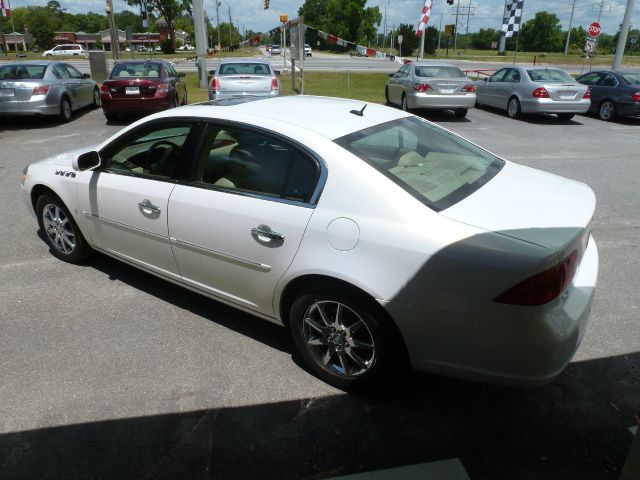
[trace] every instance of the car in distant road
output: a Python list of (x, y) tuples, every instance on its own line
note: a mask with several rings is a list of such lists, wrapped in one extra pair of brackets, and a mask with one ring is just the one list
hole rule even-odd
[(600, 119), (608, 121), (620, 116), (640, 117), (640, 71), (593, 70), (577, 78), (577, 81), (589, 87), (591, 91), (591, 106), (590, 111), (597, 113)]
[(281, 54), (281, 50), (279, 45), (272, 45), (270, 50), (270, 54), (273, 55), (279, 55)]
[[(246, 102), (223, 100), (165, 111), (139, 120), (100, 144), (33, 163), (22, 173), (21, 196), (55, 258), (78, 264), (97, 251), (179, 285), (289, 329), (299, 358), (314, 374), (335, 387), (350, 391), (399, 374), (408, 364), (419, 370), (477, 380), (539, 387), (557, 377), (572, 358), (584, 336), (597, 283), (598, 253), (590, 228), (597, 201), (588, 185), (503, 160), (457, 135), (414, 115), (373, 103), (327, 97), (287, 96)], [(246, 357), (246, 369), (261, 358)], [(91, 287), (82, 294), (91, 298)]]
[(44, 51), (42, 55), (45, 57), (50, 56), (87, 56), (88, 54), (82, 45), (74, 44), (62, 44), (56, 46), (49, 50)]
[(187, 104), (187, 90), (184, 78), (185, 74), (177, 72), (169, 62), (158, 60), (151, 61), (140, 60), (136, 61), (122, 61), (115, 64), (108, 79), (104, 81), (100, 89), (103, 112), (108, 121), (114, 120), (121, 114), (127, 114), (152, 113)]
[(186, 44), (177, 48), (177, 50), (182, 51), (194, 51), (195, 49), (195, 47), (188, 44)]
[(304, 51), (305, 57), (311, 57), (312, 55), (312, 50), (309, 44), (304, 44)]
[(390, 74), (385, 89), (385, 97), (387, 104), (399, 105), (405, 111), (418, 108), (437, 110), (453, 110), (457, 117), (465, 117), (469, 109), (474, 107), (476, 102), (476, 88), (474, 84), (459, 67), (449, 64), (430, 62), (414, 62), (403, 65), (397, 72)]
[(276, 76), (280, 73), (274, 70), (267, 60), (252, 58), (223, 59), (216, 69), (209, 72), (212, 77), (209, 87), (209, 99), (219, 99), (240, 96), (263, 96), (272, 97), (280, 95), (280, 84)]
[(508, 117), (516, 119), (523, 114), (556, 114), (560, 120), (570, 120), (577, 113), (586, 113), (591, 105), (591, 93), (589, 87), (581, 84), (562, 69), (551, 67), (509, 66), (498, 70), (492, 75), (476, 82), (477, 92), (477, 104), (498, 108), (506, 111)]
[(71, 120), (73, 112), (87, 106), (99, 108), (101, 99), (97, 83), (90, 79), (89, 74), (83, 74), (72, 65), (57, 61), (24, 61), (0, 64), (0, 115), (7, 116), (28, 116), (35, 115), (58, 116), (64, 122)]

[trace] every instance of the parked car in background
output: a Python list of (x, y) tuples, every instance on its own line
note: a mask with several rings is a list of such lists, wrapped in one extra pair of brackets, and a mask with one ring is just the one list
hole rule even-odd
[(476, 88), (473, 83), (460, 68), (454, 65), (430, 62), (415, 62), (403, 65), (395, 74), (390, 74), (385, 89), (385, 98), (388, 104), (399, 105), (405, 111), (417, 108), (437, 110), (453, 110), (457, 117), (465, 117), (469, 108), (473, 108), (476, 101)]
[(588, 86), (591, 91), (591, 104), (590, 111), (597, 113), (600, 119), (608, 121), (620, 116), (640, 116), (640, 72), (634, 71), (593, 70), (577, 78), (577, 81)]
[(591, 93), (589, 87), (581, 84), (563, 70), (551, 67), (536, 67), (510, 66), (498, 70), (489, 77), (477, 82), (477, 104), (498, 108), (506, 111), (509, 118), (518, 118), (522, 114), (556, 114), (561, 120), (569, 120), (577, 113), (586, 113), (591, 105)]
[(223, 59), (216, 69), (209, 72), (212, 77), (209, 87), (209, 99), (219, 99), (240, 96), (265, 96), (272, 97), (280, 95), (280, 85), (276, 75), (280, 72), (274, 71), (268, 61), (254, 58)]
[(272, 45), (270, 44), (266, 44), (265, 47), (265, 51), (270, 54)]
[(279, 55), (281, 54), (281, 50), (279, 45), (272, 45), (270, 50), (270, 54), (273, 55)]
[(590, 230), (596, 203), (592, 189), (581, 183), (506, 161), (444, 129), (411, 114), (372, 103), (324, 97), (292, 96), (237, 103), (218, 101), (162, 112), (138, 121), (99, 145), (31, 164), (25, 171), (20, 191), (25, 204), (36, 220), (53, 255), (64, 261), (79, 263), (95, 250), (290, 329), (299, 357), (316, 375), (337, 388), (354, 389), (400, 371), (406, 358), (415, 369), (486, 381), (533, 386), (551, 382), (571, 360), (584, 335), (597, 282), (598, 252)]
[(156, 112), (187, 104), (187, 89), (183, 78), (186, 74), (177, 72), (169, 62), (159, 60), (149, 61), (140, 60), (116, 62), (108, 79), (104, 81), (100, 89), (103, 112), (108, 121), (115, 120), (119, 114), (150, 113)]
[(177, 50), (182, 51), (194, 51), (195, 49), (195, 47), (188, 44), (186, 44), (177, 48)]
[(70, 121), (73, 112), (87, 106), (99, 107), (101, 99), (97, 84), (88, 74), (83, 74), (70, 64), (56, 61), (20, 61), (22, 62), (0, 64), (0, 115), (12, 116), (33, 115), (46, 115), (59, 116), (62, 121)]
[(155, 46), (154, 48), (154, 52), (159, 53), (157, 52), (162, 52), (162, 50), (160, 46)]
[(309, 44), (304, 44), (304, 51), (305, 57), (311, 57), (312, 55), (312, 50)]
[(72, 56), (85, 56), (88, 54), (84, 47), (80, 45), (76, 44), (62, 44), (56, 46), (49, 50), (44, 51), (43, 54), (44, 57), (51, 56), (61, 56), (65, 55)]

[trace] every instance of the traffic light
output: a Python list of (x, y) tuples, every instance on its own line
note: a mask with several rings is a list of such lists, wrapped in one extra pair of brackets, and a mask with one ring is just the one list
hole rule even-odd
[(269, 7), (269, 0), (263, 0), (264, 2), (264, 10), (267, 10)]

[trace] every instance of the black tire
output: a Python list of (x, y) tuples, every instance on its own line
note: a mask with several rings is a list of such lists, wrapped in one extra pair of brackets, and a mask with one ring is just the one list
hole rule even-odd
[(454, 112), (455, 116), (458, 118), (465, 118), (468, 112), (468, 109), (456, 109)]
[(388, 87), (385, 87), (385, 105), (389, 106), (390, 105), (391, 105), (389, 98), (389, 94)]
[(521, 107), (518, 98), (514, 96), (509, 99), (507, 107), (507, 115), (509, 118), (516, 119), (521, 116)]
[(175, 108), (178, 106), (179, 106), (179, 101), (177, 93), (177, 91), (174, 95), (169, 107), (170, 109)]
[(558, 115), (557, 113), (558, 119), (566, 121), (571, 120), (574, 116), (576, 114), (570, 113), (559, 113)]
[(617, 111), (615, 103), (611, 100), (605, 99), (607, 100), (602, 101), (598, 109), (598, 116), (601, 120), (606, 121), (610, 121), (614, 119), (617, 115)]
[[(290, 312), (289, 323), (294, 343), (304, 362), (314, 374), (327, 383), (337, 388), (347, 391), (359, 390), (373, 384), (388, 374), (394, 366), (403, 367), (399, 359), (403, 358), (396, 333), (376, 307), (360, 297), (336, 293), (319, 291), (302, 293), (293, 303)], [(338, 305), (341, 305), (341, 315), (337, 316)], [(322, 322), (321, 309), (326, 321)]]
[(110, 122), (116, 121), (118, 118), (118, 114), (113, 112), (103, 112), (107, 121)]
[(57, 197), (47, 194), (43, 194), (38, 199), (36, 203), (36, 214), (40, 228), (50, 248), (50, 252), (59, 259), (71, 263), (79, 263), (87, 259), (94, 252), (87, 243), (75, 221), (62, 201)]
[(93, 94), (93, 99), (92, 108), (96, 109), (101, 107), (101, 97), (100, 92), (98, 88), (95, 88)]
[(72, 108), (70, 100), (66, 96), (62, 98), (60, 105), (60, 112), (59, 117), (62, 122), (66, 123), (70, 121), (72, 117)]
[(403, 93), (401, 101), (401, 109), (406, 112), (409, 112), (410, 110), (407, 99), (405, 94)]

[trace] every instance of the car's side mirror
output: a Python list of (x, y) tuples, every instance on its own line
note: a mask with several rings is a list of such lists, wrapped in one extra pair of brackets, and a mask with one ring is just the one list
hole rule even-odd
[(85, 79), (89, 79), (91, 78), (90, 74), (86, 73), (84, 73), (83, 75), (82, 73), (82, 78)]
[(72, 165), (73, 169), (77, 171), (83, 171), (93, 169), (101, 165), (101, 161), (98, 152), (94, 151), (91, 151), (80, 155), (73, 160)]
[(178, 77), (183, 78), (187, 75), (183, 72), (179, 72), (178, 75)]
[(395, 73), (389, 73), (388, 76), (389, 78), (393, 78), (395, 75)]
[(275, 75), (278, 76), (282, 73), (281, 72), (280, 70), (274, 70)]
[(209, 75), (215, 75), (215, 70), (211, 70), (207, 73), (209, 73)]
[(488, 82), (489, 81), (489, 77), (484, 77), (483, 80), (484, 82)]

